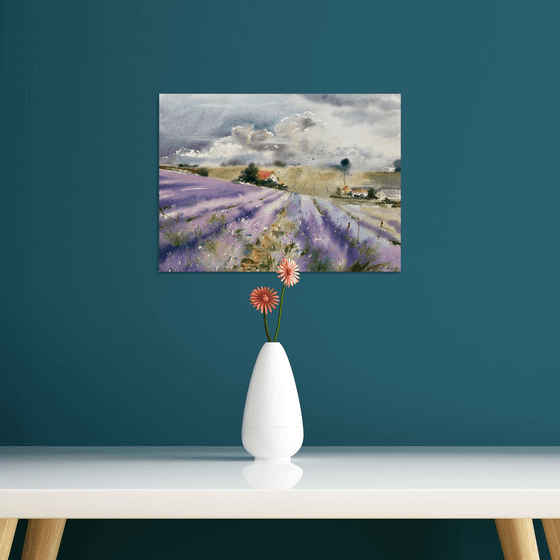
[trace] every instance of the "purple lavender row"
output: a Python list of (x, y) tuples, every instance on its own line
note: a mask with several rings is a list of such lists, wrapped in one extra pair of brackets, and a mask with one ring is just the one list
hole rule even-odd
[[(347, 235), (358, 248), (358, 259), (352, 262), (349, 266), (355, 263), (365, 263), (369, 261), (374, 264), (390, 263), (388, 267), (392, 270), (397, 266), (400, 271), (401, 263), (401, 256), (400, 245), (395, 245), (390, 240), (395, 238), (386, 231), (377, 229), (372, 225), (352, 218), (350, 213), (326, 200), (317, 201), (319, 207), (325, 216), (340, 227), (341, 226), (346, 229)], [(375, 254), (374, 258), (367, 254)], [(354, 259), (355, 254), (349, 257)]]
[[(164, 212), (173, 212), (159, 218), (163, 226), (160, 230), (160, 270), (184, 270), (189, 261), (200, 263), (202, 250), (197, 248), (207, 240), (223, 229), (224, 221), (233, 222), (242, 218), (246, 221), (251, 220), (252, 216), (259, 207), (268, 206), (270, 202), (282, 196), (282, 193), (259, 187), (233, 184), (228, 182), (187, 174), (161, 171), (160, 176), (161, 185), (160, 192), (160, 205), (191, 204), (191, 208), (175, 207), (171, 211), (165, 208)], [(187, 258), (186, 252), (198, 253), (191, 259)], [(174, 222), (175, 214), (180, 221)], [(171, 266), (170, 259), (174, 262)]]
[(244, 206), (229, 210), (227, 220), (225, 213), (213, 215), (220, 217), (208, 223), (208, 214), (191, 222), (194, 227), (198, 228), (197, 235), (194, 239), (190, 239), (180, 247), (171, 247), (167, 244), (160, 252), (160, 270), (188, 271), (226, 270), (238, 267), (246, 244), (254, 242), (262, 232), (267, 230), (275, 219), (277, 214), (286, 203), (289, 195), (285, 193), (275, 192), (273, 197), (269, 197), (270, 202), (256, 207), (252, 205), (248, 208)]
[[(219, 230), (226, 223), (231, 223), (242, 219), (245, 222), (255, 222), (255, 216), (258, 212), (261, 216), (263, 208), (265, 212), (275, 201), (283, 198), (286, 194), (276, 191), (269, 196), (265, 197), (262, 203), (255, 204), (255, 200), (250, 200), (244, 204), (239, 204), (234, 207), (223, 209), (221, 205), (214, 208), (206, 208), (204, 213), (196, 215), (194, 218), (185, 218), (179, 212), (179, 219), (176, 223), (173, 216), (165, 222), (165, 226), (161, 231), (165, 234), (171, 231), (186, 234), (192, 231), (199, 229), (198, 236), (208, 234)], [(208, 224), (215, 224), (209, 228)], [(260, 221), (256, 219), (256, 224)]]
[[(241, 206), (228, 212), (229, 224), (225, 214), (206, 214), (187, 224), (179, 224), (173, 229), (162, 230), (160, 234), (160, 270), (185, 270), (190, 266), (195, 270), (204, 270), (204, 263), (208, 261), (204, 252), (216, 253), (219, 249), (216, 245), (216, 238), (227, 227), (234, 237), (231, 241), (232, 247), (244, 243), (240, 235), (246, 228), (248, 224), (252, 224), (258, 211), (255, 207), (248, 208)], [(217, 265), (209, 263), (209, 270), (214, 270)], [(218, 218), (213, 220), (214, 215)], [(173, 264), (169, 263), (171, 258)]]
[(244, 216), (227, 224), (222, 231), (212, 238), (212, 243), (216, 244), (213, 253), (206, 251), (197, 269), (216, 270), (240, 269), (243, 258), (250, 255), (251, 247), (256, 246), (257, 240), (268, 231), (277, 217), (278, 213), (285, 205), (289, 195), (285, 193), (281, 193), (272, 203), (260, 208), (250, 217)]
[(283, 196), (281, 192), (273, 191), (262, 196), (258, 199), (252, 197), (241, 200), (237, 200), (235, 204), (231, 204), (223, 203), (223, 199), (217, 199), (213, 206), (211, 202), (199, 205), (189, 211), (181, 207), (173, 209), (173, 211), (165, 216), (160, 216), (160, 225), (164, 227), (165, 232), (171, 227), (187, 230), (193, 230), (213, 217), (219, 216), (221, 220), (225, 219), (228, 222), (235, 220), (241, 215), (249, 216), (261, 207), (266, 206)]
[(377, 250), (374, 261), (386, 260), (400, 267), (400, 248), (379, 239), (371, 215), (360, 212), (360, 243), (357, 242), (357, 216), (327, 201), (303, 195), (289, 194), (274, 191), (263, 194), (266, 189), (172, 172), (162, 173), (160, 193), (162, 197), (160, 204), (168, 205), (174, 203), (191, 205), (189, 216), (185, 217), (185, 208), (178, 214), (182, 221), (176, 226), (167, 222), (161, 237), (160, 270), (206, 271), (211, 270), (239, 270), (239, 264), (244, 255), (251, 254), (251, 247), (264, 246), (256, 241), (266, 241), (267, 230), (274, 225), (280, 245), (270, 251), (270, 257), (279, 260), (284, 249), (294, 247), (293, 254), (298, 260), (301, 270), (344, 270), (356, 263), (371, 261), (372, 253)]
[[(268, 205), (261, 207), (251, 220), (241, 219), (229, 224), (225, 231), (221, 241), (227, 261), (223, 263), (223, 267), (232, 267), (237, 270), (242, 269), (242, 264), (246, 258), (251, 259), (253, 250), (266, 245), (264, 238), (272, 234), (273, 226), (278, 219), (279, 214), (288, 204), (293, 195), (281, 192), (281, 195)], [(270, 253), (270, 257), (275, 257), (279, 263), (279, 256)]]
[(172, 171), (160, 170), (159, 178), (160, 176), (159, 188), (161, 201), (171, 198), (177, 203), (184, 201), (190, 203), (216, 198), (217, 194), (221, 196), (236, 196), (240, 194), (245, 194), (250, 190), (259, 191), (260, 187), (253, 186), (242, 184), (235, 184), (227, 181)]
[[(347, 270), (355, 263), (364, 260), (360, 252), (362, 248), (358, 244), (353, 241), (352, 236), (347, 227), (347, 223), (342, 222), (333, 218), (330, 212), (325, 210), (335, 210), (335, 207), (328, 201), (313, 200), (313, 206), (317, 215), (320, 216), (320, 222), (324, 239), (319, 245), (327, 256), (327, 259), (332, 256), (332, 270)], [(308, 200), (307, 205), (312, 203)]]
[[(240, 204), (249, 204), (260, 200), (267, 201), (277, 195), (277, 191), (261, 187), (252, 187), (245, 185), (236, 185), (221, 181), (220, 185), (212, 186), (185, 187), (178, 191), (160, 188), (160, 206), (169, 217), (175, 217), (178, 211), (186, 218), (209, 211), (216, 211)], [(206, 185), (211, 183), (196, 181), (195, 185)], [(177, 173), (179, 175), (190, 176), (185, 174)]]

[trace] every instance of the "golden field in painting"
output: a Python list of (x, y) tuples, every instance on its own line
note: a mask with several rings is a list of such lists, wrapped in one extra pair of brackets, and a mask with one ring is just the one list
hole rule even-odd
[[(300, 166), (288, 166), (284, 167), (268, 166), (263, 166), (258, 168), (274, 171), (280, 183), (286, 184), (287, 191), (302, 194), (320, 197), (328, 197), (337, 193), (337, 188), (342, 188), (344, 184), (342, 174), (337, 169)], [(401, 187), (401, 172), (381, 172), (353, 171), (346, 179), (346, 185), (352, 188), (367, 185), (377, 188), (386, 187)], [(230, 181), (237, 179), (246, 166), (235, 166), (208, 168), (209, 177)]]

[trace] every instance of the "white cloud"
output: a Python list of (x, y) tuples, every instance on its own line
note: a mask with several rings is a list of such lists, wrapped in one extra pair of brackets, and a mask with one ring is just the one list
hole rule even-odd
[(400, 156), (400, 95), (310, 95), (240, 95), (198, 95), (160, 96), (160, 156), (169, 156), (174, 163), (197, 163), (209, 166), (216, 166), (235, 160), (241, 163), (254, 162), (259, 165), (269, 164), (278, 159), (288, 164), (317, 165), (338, 164), (341, 158), (348, 157), (356, 169), (384, 169)]

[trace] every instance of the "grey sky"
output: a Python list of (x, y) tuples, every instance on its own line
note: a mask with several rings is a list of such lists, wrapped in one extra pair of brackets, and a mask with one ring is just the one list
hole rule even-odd
[(217, 166), (230, 162), (248, 163), (252, 161), (259, 165), (266, 165), (278, 160), (294, 165), (326, 166), (339, 163), (342, 158), (349, 158), (354, 169), (380, 170), (390, 167), (394, 160), (401, 157), (400, 146), (400, 94), (161, 94), (159, 119), (160, 127), (160, 163), (179, 163)]

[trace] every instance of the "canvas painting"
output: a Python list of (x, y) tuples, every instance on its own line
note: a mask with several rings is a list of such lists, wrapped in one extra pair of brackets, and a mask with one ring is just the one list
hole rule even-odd
[(159, 101), (159, 271), (164, 272), (274, 272), (283, 257), (294, 259), (302, 272), (400, 272), (401, 265), (401, 94), (161, 94)]

